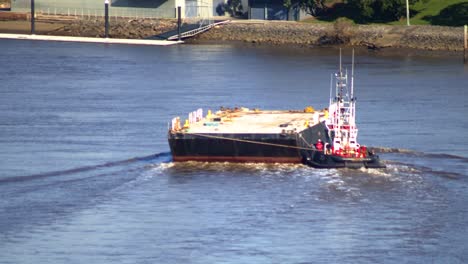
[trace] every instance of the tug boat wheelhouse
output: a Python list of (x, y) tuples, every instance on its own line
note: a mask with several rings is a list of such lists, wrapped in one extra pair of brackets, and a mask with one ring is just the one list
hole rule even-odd
[[(260, 162), (277, 163), (301, 163), (318, 168), (381, 168), (386, 167), (380, 162), (379, 157), (357, 143), (357, 135), (358, 131), (355, 121), (355, 98), (353, 94), (353, 74), (351, 74), (351, 83), (348, 88), (348, 75), (342, 71), (340, 50), (340, 70), (332, 77), (335, 81), (335, 92), (330, 88), (330, 97), (329, 108), (318, 111), (310, 107), (300, 110), (264, 110), (241, 108), (228, 109), (223, 108), (213, 114), (209, 109), (208, 114), (204, 117), (202, 108), (190, 113), (183, 126), (180, 125), (180, 117), (173, 118), (168, 133), (168, 140), (172, 155), (174, 161)], [(353, 53), (353, 70), (354, 72), (354, 51)]]

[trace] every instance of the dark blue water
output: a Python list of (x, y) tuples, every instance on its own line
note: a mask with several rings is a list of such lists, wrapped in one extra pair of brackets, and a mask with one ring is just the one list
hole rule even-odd
[(174, 116), (185, 114), (200, 107), (215, 109), (221, 106), (242, 106), (266, 109), (301, 109), (309, 105), (319, 108), (327, 107), (330, 76), (336, 69), (339, 51), (332, 49), (288, 49), (265, 47), (226, 45), (187, 45), (172, 47), (149, 47), (16, 41), (0, 40), (0, 111), (0, 263), (446, 263), (468, 263), (468, 105), (467, 101), (468, 69), (463, 67), (459, 57), (358, 52), (355, 81), (358, 106), (359, 139), (361, 143), (380, 148), (388, 168), (384, 170), (318, 170), (299, 165), (172, 163), (166, 139), (167, 122)]

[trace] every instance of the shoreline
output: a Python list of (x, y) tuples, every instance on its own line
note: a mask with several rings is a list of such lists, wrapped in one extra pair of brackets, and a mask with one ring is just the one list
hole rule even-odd
[(463, 52), (463, 27), (422, 26), (409, 26), (367, 25), (353, 25), (348, 23), (312, 24), (292, 22), (282, 22), (250, 23), (235, 22), (214, 28), (188, 41), (190, 43), (200, 43), (208, 41), (228, 42), (237, 41), (256, 44), (279, 45), (306, 47), (329, 46), (345, 46), (364, 47), (375, 51), (393, 48), (412, 49), (428, 51), (438, 51)]
[[(312, 24), (299, 22), (235, 20), (230, 23), (214, 27), (208, 31), (185, 41), (190, 44), (213, 44), (242, 43), (249, 44), (307, 48), (316, 47), (337, 47), (342, 46), (361, 47), (380, 52), (385, 50), (398, 49), (408, 49), (429, 52), (439, 51), (453, 53), (463, 52), (463, 27), (420, 26), (355, 25), (348, 22), (322, 23)], [(36, 34), (57, 36), (92, 37), (104, 37), (104, 23), (102, 19), (88, 20), (77, 18), (54, 19), (39, 17), (36, 22)], [(173, 19), (129, 19), (119, 18), (110, 20), (110, 37), (125, 39), (142, 39), (162, 33), (176, 28), (177, 21)], [(30, 22), (23, 20), (2, 20), (0, 24), (0, 33), (30, 34)]]
[(339, 49), (355, 49), (356, 55), (363, 54), (374, 54), (385, 57), (396, 57), (401, 56), (408, 57), (448, 58), (452, 57), (453, 58), (463, 60), (463, 51), (443, 50), (428, 50), (411, 48), (395, 47), (390, 47), (379, 49), (370, 49), (365, 46), (337, 45), (311, 46), (289, 44), (291, 45), (275, 45), (267, 43), (254, 43), (242, 41), (220, 41), (202, 40), (188, 40), (184, 41), (184, 44), (189, 45), (226, 45), (242, 47), (250, 46), (251, 47), (268, 48), (282, 50), (293, 50), (296, 52), (302, 52), (307, 53), (308, 51), (319, 50), (323, 49), (325, 51), (335, 50), (339, 53)]

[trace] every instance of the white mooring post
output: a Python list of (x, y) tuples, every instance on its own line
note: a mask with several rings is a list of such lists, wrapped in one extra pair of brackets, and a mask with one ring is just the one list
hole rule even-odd
[(466, 24), (464, 27), (464, 63), (467, 64), (468, 64), (468, 27)]
[(406, 0), (406, 8), (407, 22), (407, 26), (410, 26), (410, 15), (409, 4), (409, 0)]

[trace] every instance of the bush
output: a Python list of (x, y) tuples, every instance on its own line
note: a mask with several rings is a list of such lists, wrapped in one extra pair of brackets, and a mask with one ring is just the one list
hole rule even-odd
[[(348, 7), (352, 10), (353, 14), (355, 20), (362, 23), (377, 22), (384, 22), (397, 21), (406, 14), (406, 0), (348, 0)], [(409, 0), (410, 4), (414, 3), (418, 0)]]

